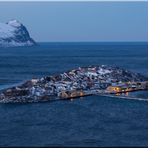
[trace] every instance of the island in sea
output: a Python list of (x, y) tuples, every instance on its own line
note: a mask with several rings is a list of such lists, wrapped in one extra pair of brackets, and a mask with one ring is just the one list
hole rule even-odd
[(31, 46), (36, 45), (36, 42), (31, 38), (27, 29), (23, 24), (16, 20), (12, 20), (6, 23), (0, 23), (0, 47), (9, 47), (26, 46)]
[(0, 102), (6, 103), (15, 102), (23, 103), (26, 102), (35, 102), (50, 101), (57, 100), (68, 99), (86, 96), (91, 95), (106, 95), (124, 93), (134, 91), (147, 90), (148, 88), (148, 78), (138, 73), (131, 72), (131, 71), (114, 66), (103, 65), (97, 66), (99, 65), (95, 66), (81, 67), (62, 73), (44, 77), (37, 79), (31, 79), (20, 85), (2, 90), (1, 89), (0, 96)]

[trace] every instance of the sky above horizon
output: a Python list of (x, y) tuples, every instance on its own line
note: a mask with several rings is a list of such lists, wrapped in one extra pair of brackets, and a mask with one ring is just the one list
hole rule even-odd
[(52, 42), (56, 41), (63, 42), (70, 41), (68, 42), (79, 41), (91, 41), (95, 42), (108, 41), (148, 41), (148, 2), (0, 2), (0, 22), (6, 22), (12, 19), (17, 19), (25, 25), (29, 31), (32, 38), (39, 42)]

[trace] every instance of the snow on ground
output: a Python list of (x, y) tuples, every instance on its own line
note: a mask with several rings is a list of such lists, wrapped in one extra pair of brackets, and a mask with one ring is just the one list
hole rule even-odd
[(9, 26), (16, 27), (21, 27), (22, 24), (18, 21), (16, 20), (12, 20), (7, 23)]
[(13, 37), (13, 36), (15, 29), (14, 27), (9, 25), (9, 24), (0, 23), (0, 38), (6, 38)]

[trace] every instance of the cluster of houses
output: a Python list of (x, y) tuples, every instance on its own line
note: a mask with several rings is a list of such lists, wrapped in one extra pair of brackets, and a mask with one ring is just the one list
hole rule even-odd
[(107, 87), (106, 92), (107, 93), (114, 93), (112, 94), (120, 93), (131, 92), (132, 91), (143, 90), (148, 89), (148, 82), (146, 81), (144, 82), (128, 82), (114, 85), (112, 84), (111, 86)]
[(126, 70), (115, 67), (108, 66), (102, 65), (103, 66), (98, 66), (80, 67), (77, 69), (73, 69), (73, 70), (56, 75), (44, 77), (39, 79), (34, 79), (30, 80), (19, 86), (8, 89), (1, 93), (0, 97), (6, 98), (25, 98), (25, 96), (27, 96), (26, 98), (32, 98), (36, 100), (48, 100), (56, 98), (66, 99), (69, 98), (79, 97), (88, 95), (92, 95), (96, 93), (116, 93), (125, 92), (144, 89), (148, 89), (148, 85), (147, 78), (143, 76), (136, 73), (133, 73)]
[(33, 85), (30, 89), (30, 91), (31, 95), (36, 96), (46, 96), (44, 95), (51, 96), (56, 96), (62, 98), (67, 98), (76, 97), (88, 95), (100, 92), (103, 93), (115, 93), (131, 91), (142, 89), (146, 89), (148, 85), (147, 86), (148, 83), (144, 81), (140, 82), (138, 82), (142, 80), (140, 79), (145, 79), (145, 77), (137, 75), (137, 74), (126, 71), (125, 70), (113, 67), (108, 67), (103, 65), (101, 66), (80, 67), (77, 69), (75, 69), (58, 75), (50, 76), (45, 77), (40, 79), (32, 79), (31, 81)]

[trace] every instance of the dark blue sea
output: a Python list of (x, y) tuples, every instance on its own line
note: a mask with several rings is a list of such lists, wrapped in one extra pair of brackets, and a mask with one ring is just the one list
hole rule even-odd
[[(0, 104), (0, 146), (148, 146), (148, 102), (143, 101), (122, 99), (97, 96), (90, 96), (77, 99), (70, 101), (61, 101), (41, 103), (15, 104)], [(32, 78), (36, 78), (63, 72), (80, 66), (99, 65), (115, 65), (132, 71), (141, 73), (146, 76), (148, 76), (148, 43), (144, 42), (130, 43), (131, 42), (105, 43), (88, 43), (58, 43), (39, 43), (38, 46), (30, 47), (0, 48), (0, 89), (6, 88), (24, 82), (24, 81)], [(148, 92), (145, 91), (132, 94), (138, 97), (148, 98)]]

